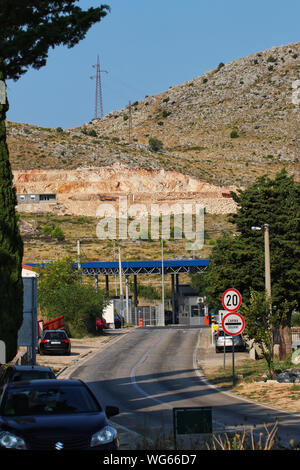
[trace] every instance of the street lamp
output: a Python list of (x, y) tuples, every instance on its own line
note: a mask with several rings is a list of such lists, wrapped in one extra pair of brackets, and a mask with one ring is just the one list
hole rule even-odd
[(265, 224), (261, 226), (252, 226), (251, 229), (254, 230), (264, 230), (265, 253), (265, 288), (270, 299), (271, 295), (271, 277), (270, 260), (270, 256), (269, 235), (269, 224)]

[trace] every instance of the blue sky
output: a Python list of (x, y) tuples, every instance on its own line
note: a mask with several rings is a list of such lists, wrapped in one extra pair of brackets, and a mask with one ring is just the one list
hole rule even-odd
[(192, 79), (215, 67), (221, 62), (225, 63), (271, 47), (300, 41), (300, 0), (184, 0), (80, 0), (79, 5), (83, 8), (107, 3), (112, 11), (99, 23), (93, 26), (83, 41), (72, 49), (60, 47), (50, 51), (47, 65), (38, 71), (30, 70), (17, 82), (7, 81), (10, 107), (7, 117), (10, 121), (23, 122), (48, 127), (74, 127), (90, 121), (94, 117), (95, 81), (89, 78), (96, 73), (93, 67), (100, 55), (101, 69), (109, 71), (102, 74), (102, 85), (104, 114), (127, 106), (129, 101), (133, 102), (146, 96), (162, 92), (172, 86)]

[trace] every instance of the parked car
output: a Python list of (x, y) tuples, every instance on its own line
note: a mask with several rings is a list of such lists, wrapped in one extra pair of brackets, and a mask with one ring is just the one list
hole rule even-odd
[(38, 348), (40, 354), (50, 354), (52, 353), (57, 354), (61, 353), (63, 354), (70, 355), (71, 351), (71, 344), (70, 340), (67, 335), (67, 333), (63, 330), (46, 330), (43, 335)]
[(10, 365), (6, 367), (2, 367), (2, 372), (0, 376), (0, 393), (4, 387), (7, 383), (31, 380), (50, 379), (57, 379), (53, 371), (50, 367), (39, 366)]
[(0, 449), (49, 450), (106, 450), (119, 448), (119, 439), (116, 429), (108, 423), (108, 418), (120, 413), (117, 407), (108, 406), (104, 409), (86, 384), (80, 380), (62, 380), (36, 380), (27, 382), (11, 383), (7, 384), (0, 399)]
[(105, 319), (101, 317), (97, 317), (96, 320), (96, 330), (103, 329), (107, 328), (107, 323)]
[[(216, 353), (224, 351), (224, 342), (225, 344), (225, 351), (229, 349), (232, 350), (232, 336), (230, 336), (226, 335), (224, 331), (221, 329), (217, 332), (215, 340), (215, 347)], [(233, 336), (234, 345), (235, 351), (244, 351), (246, 348), (246, 343), (243, 338), (241, 334)]]
[(114, 322), (115, 328), (122, 328), (120, 327), (124, 326), (124, 316), (123, 318), (120, 314), (116, 313), (114, 315)]

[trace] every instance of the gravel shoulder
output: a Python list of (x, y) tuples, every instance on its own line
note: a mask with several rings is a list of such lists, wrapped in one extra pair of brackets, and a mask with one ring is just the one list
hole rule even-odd
[[(235, 386), (222, 386), (222, 383), (215, 386), (222, 391), (234, 393), (244, 398), (285, 411), (299, 413), (300, 411), (300, 384), (282, 383), (272, 380), (263, 380), (247, 383), (237, 374), (237, 381)], [(215, 353), (215, 348), (212, 342), (209, 330), (205, 331), (205, 349), (202, 353), (201, 358), (198, 362), (199, 367), (202, 371), (204, 376), (208, 382), (213, 382), (216, 372), (224, 369), (224, 354), (220, 353)], [(234, 362), (236, 367), (245, 360), (250, 360), (249, 352), (236, 352)], [(228, 352), (226, 355), (225, 363), (226, 367), (232, 367), (232, 353)]]

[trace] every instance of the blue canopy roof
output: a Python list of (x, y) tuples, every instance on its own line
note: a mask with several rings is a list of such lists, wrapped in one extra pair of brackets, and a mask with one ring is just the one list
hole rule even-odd
[[(191, 259), (187, 260), (164, 260), (163, 264), (165, 273), (195, 272), (206, 270), (209, 264), (209, 259)], [(122, 261), (121, 266), (124, 274), (148, 274), (161, 272), (162, 268), (162, 260), (148, 260), (146, 261)], [(119, 270), (119, 263), (115, 261), (116, 262), (96, 262), (82, 263), (81, 266), (82, 270), (87, 274), (116, 274)]]
[[(165, 273), (182, 273), (191, 272), (189, 273), (198, 272), (202, 272), (206, 270), (209, 264), (209, 259), (183, 259), (179, 260), (164, 260), (163, 264)], [(162, 269), (162, 260), (147, 260), (145, 261), (122, 261), (121, 266), (124, 274), (145, 274), (160, 273)], [(107, 261), (103, 262), (89, 262), (80, 264), (84, 274), (93, 275), (101, 274), (106, 275), (113, 275), (118, 273), (119, 269), (119, 263), (116, 261), (112, 262)], [(34, 264), (26, 263), (27, 265), (45, 267), (45, 264), (32, 263)], [(75, 263), (75, 264), (77, 268), (77, 263)]]

